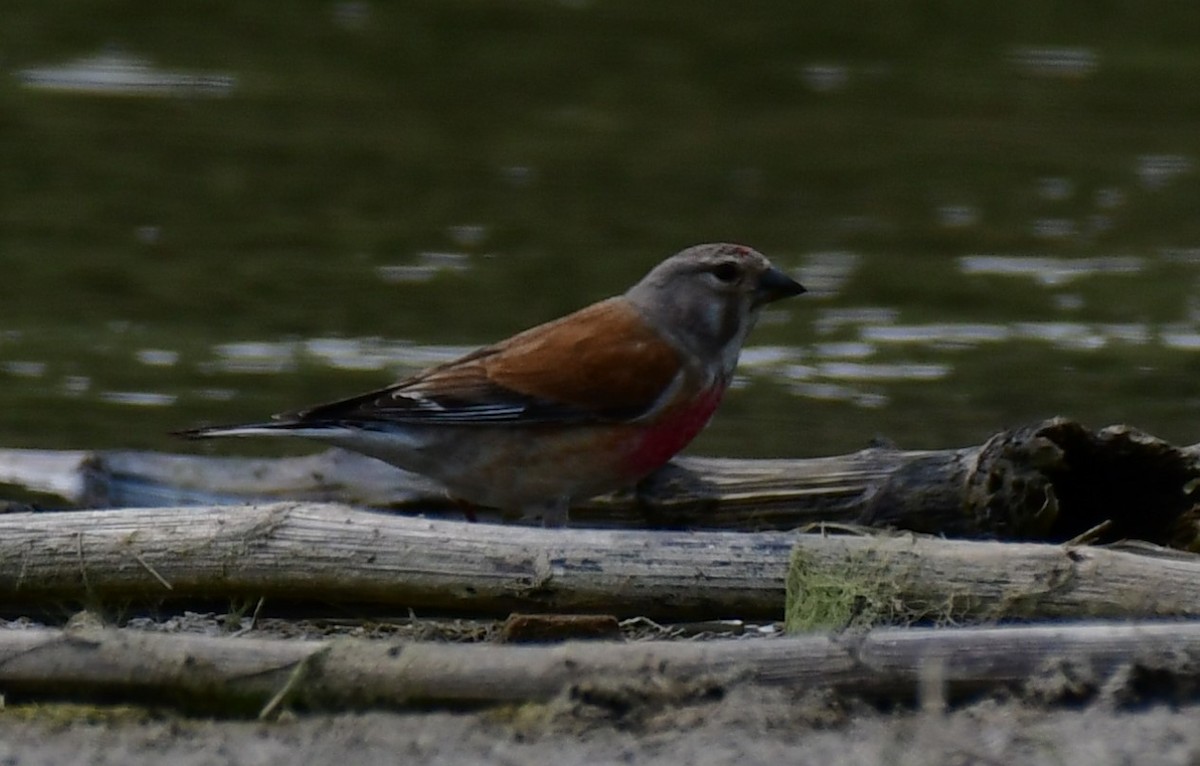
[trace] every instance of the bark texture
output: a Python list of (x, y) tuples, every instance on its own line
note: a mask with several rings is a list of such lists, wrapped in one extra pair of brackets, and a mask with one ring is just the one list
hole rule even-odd
[[(1200, 666), (1200, 625), (1190, 624), (1104, 624), (936, 630), (883, 630), (857, 635), (818, 635), (772, 640), (704, 642), (570, 643), (551, 646), (510, 646), (415, 643), (345, 639), (323, 642), (162, 634), (110, 629), (0, 631), (0, 685), (10, 702), (64, 698), (178, 705), (187, 709), (231, 715), (271, 714), (289, 706), (315, 711), (411, 706), (465, 708), (508, 703), (544, 702), (564, 694), (588, 704), (645, 703), (652, 696), (660, 704), (710, 697), (734, 683), (751, 682), (803, 690), (824, 687), (873, 698), (909, 701), (923, 694), (925, 703), (1031, 681), (1054, 671), (1069, 673), (1072, 693), (1082, 698), (1130, 673), (1194, 689)], [(1126, 695), (1162, 696), (1144, 685), (1128, 684)]]
[[(844, 456), (790, 460), (678, 459), (635, 489), (583, 502), (572, 509), (572, 523), (579, 526), (675, 529), (793, 529), (824, 522), (894, 528), (968, 538), (1067, 541), (1103, 525), (1094, 538), (1098, 543), (1133, 538), (1181, 548), (1197, 548), (1196, 508), (1200, 499), (1200, 445), (1181, 449), (1125, 425), (1093, 431), (1073, 421), (1057, 419), (996, 434), (981, 446), (920, 452), (875, 447)], [(138, 453), (44, 453), (0, 450), (0, 480), (63, 496), (71, 502), (91, 507), (149, 507), (191, 504), (209, 505), (276, 500), (331, 501), (408, 513), (461, 518), (461, 513), (430, 481), (366, 458), (336, 451), (300, 458), (261, 460)]]
[(1160, 555), (1096, 547), (944, 540), (917, 535), (851, 535), (534, 528), (420, 519), (326, 504), (277, 503), (260, 505), (0, 514), (0, 604), (8, 608), (59, 608), (65, 602), (154, 603), (266, 598), (275, 603), (329, 603), (502, 616), (514, 611), (567, 613), (584, 612), (674, 620), (736, 618), (778, 619), (783, 615), (788, 568), (798, 561), (805, 576), (794, 580), (794, 592), (826, 579), (853, 581), (922, 612), (956, 618), (1107, 616), (1136, 617), (1200, 615), (1200, 560), (1189, 554), (1145, 548)]

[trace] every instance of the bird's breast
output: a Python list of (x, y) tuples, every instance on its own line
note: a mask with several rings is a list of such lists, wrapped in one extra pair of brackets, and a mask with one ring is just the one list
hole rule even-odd
[(707, 425), (720, 403), (726, 387), (717, 386), (688, 403), (672, 408), (666, 412), (655, 422), (644, 427), (640, 433), (634, 448), (627, 457), (626, 466), (630, 473), (640, 477), (648, 474), (666, 463), (693, 440)]

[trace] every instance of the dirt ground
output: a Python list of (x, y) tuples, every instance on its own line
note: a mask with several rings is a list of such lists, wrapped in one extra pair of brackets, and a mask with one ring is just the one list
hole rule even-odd
[(1159, 705), (1136, 711), (1117, 711), (1099, 703), (1083, 709), (1047, 708), (1018, 701), (982, 701), (948, 713), (837, 711), (777, 690), (747, 687), (733, 690), (722, 699), (616, 717), (611, 710), (587, 710), (566, 701), (531, 710), (472, 713), (385, 713), (292, 717), (273, 723), (179, 719), (118, 710), (109, 715), (94, 708), (75, 717), (28, 715), (19, 711), (0, 715), (0, 763), (10, 766), (90, 764), (265, 765), (425, 763), (440, 764), (697, 764), (894, 764), (898, 765), (967, 764), (1192, 764), (1200, 760), (1199, 709), (1193, 705), (1175, 708)]
[[(1200, 764), (1200, 699), (1190, 682), (1162, 678), (1130, 695), (1130, 685), (1111, 684), (1081, 702), (1070, 679), (1049, 675), (1016, 690), (1008, 690), (946, 710), (880, 709), (875, 705), (810, 689), (783, 689), (743, 683), (662, 694), (652, 688), (576, 689), (549, 703), (466, 712), (421, 711), (320, 715), (286, 713), (272, 722), (187, 718), (170, 711), (88, 704), (10, 705), (0, 710), (0, 766), (93, 764), (266, 765), (411, 763), (548, 765), (607, 764), (882, 764), (925, 766), (932, 764)], [(496, 624), (457, 620), (263, 620), (253, 626), (254, 633), (272, 637), (389, 636), (442, 640), (488, 641), (499, 629)], [(742, 625), (738, 636), (720, 635), (713, 629), (733, 630), (731, 625), (704, 625), (702, 632), (633, 620), (621, 625), (626, 639), (663, 638), (665, 630), (681, 640), (770, 640), (774, 625)], [(226, 615), (188, 613), (167, 619), (131, 618), (124, 626), (135, 629), (226, 634), (248, 628)], [(23, 619), (2, 625), (10, 630), (36, 625)]]

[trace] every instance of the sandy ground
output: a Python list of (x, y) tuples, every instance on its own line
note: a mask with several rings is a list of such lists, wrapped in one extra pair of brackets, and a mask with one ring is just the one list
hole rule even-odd
[(750, 687), (733, 690), (722, 699), (616, 716), (611, 710), (586, 709), (568, 701), (539, 708), (466, 714), (430, 713), (295, 717), (272, 723), (157, 718), (127, 711), (108, 716), (93, 709), (76, 717), (54, 718), (13, 712), (0, 715), (0, 763), (9, 766), (88, 764), (237, 764), (249, 766), (346, 763), (521, 764), (745, 764), (1006, 764), (1191, 764), (1200, 761), (1199, 707), (1153, 706), (1139, 711), (1116, 711), (1101, 703), (1082, 709), (1051, 709), (1018, 701), (984, 701), (947, 713), (847, 711), (778, 691)]

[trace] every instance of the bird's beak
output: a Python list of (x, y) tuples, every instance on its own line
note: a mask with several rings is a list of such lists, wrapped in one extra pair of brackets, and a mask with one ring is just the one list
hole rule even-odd
[(754, 305), (761, 305), (785, 298), (795, 296), (806, 292), (805, 287), (777, 268), (771, 267), (760, 276), (754, 294)]

